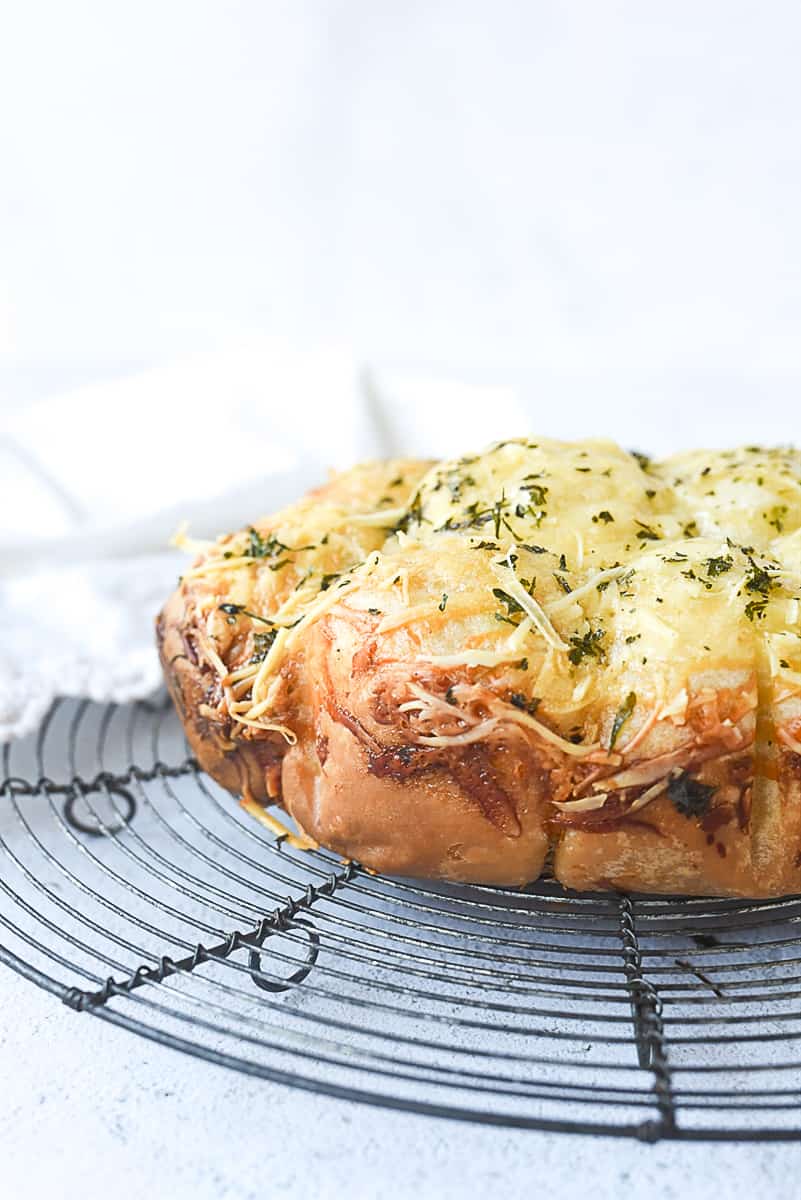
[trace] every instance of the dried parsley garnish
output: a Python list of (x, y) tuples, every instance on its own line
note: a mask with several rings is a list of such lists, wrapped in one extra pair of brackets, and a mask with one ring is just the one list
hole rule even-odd
[(424, 519), (422, 513), (422, 501), (419, 492), (416, 492), (409, 504), (406, 511), (394, 527), (392, 532), (408, 532), (412, 525), (420, 525)]
[(272, 626), (274, 624), (270, 620), (248, 610), (245, 606), (228, 602), (219, 605), (219, 610), (232, 617), (242, 614), (253, 620)]
[(277, 635), (278, 629), (274, 628), (266, 632), (262, 632), (254, 634), (253, 641), (253, 648), (254, 652), (249, 662), (253, 664), (262, 662), (267, 655)]
[(246, 552), (249, 557), (256, 558), (267, 558), (286, 551), (290, 548), (281, 542), (271, 533), (263, 537), (255, 528), (251, 527), (248, 531), (249, 539), (248, 548)]
[(760, 620), (764, 618), (767, 609), (768, 603), (767, 599), (753, 599), (748, 602), (745, 607), (745, 615), (751, 621)]
[(729, 571), (733, 565), (733, 560), (731, 555), (723, 556), (711, 557), (705, 561), (704, 565), (706, 566), (707, 572), (710, 577), (717, 577)]
[(745, 577), (744, 586), (746, 591), (752, 594), (752, 598), (745, 605), (745, 614), (750, 621), (764, 618), (767, 609), (769, 596), (772, 590), (779, 586), (779, 580), (768, 568), (758, 565), (751, 556), (747, 555), (749, 566), (749, 570)]
[(612, 727), (609, 744), (609, 751), (613, 749), (624, 724), (629, 720), (636, 706), (636, 694), (631, 691), (619, 708), (615, 716)]
[(527, 476), (520, 486), (520, 490), (528, 492), (531, 503), (541, 508), (546, 504), (546, 498), (549, 490), (547, 487), (533, 481), (533, 476)]
[(518, 692), (512, 692), (509, 697), (509, 702), (515, 707), (533, 716), (536, 712), (541, 702), (540, 698), (537, 697), (527, 698), (524, 693)]
[(504, 604), (507, 609), (508, 616), (525, 613), (523, 607), (511, 596), (501, 588), (496, 587), (492, 589), (493, 595)]
[(777, 579), (768, 569), (757, 565), (753, 558), (749, 556), (750, 570), (745, 578), (745, 587), (747, 591), (754, 592), (767, 596), (772, 589), (777, 586)]
[(569, 640), (571, 648), (568, 652), (568, 659), (574, 665), (579, 665), (585, 657), (597, 659), (602, 662), (605, 660), (605, 653), (602, 644), (604, 633), (601, 629), (591, 629), (581, 636), (572, 636)]
[(243, 556), (256, 559), (263, 558), (271, 558), (286, 552), (295, 553), (317, 548), (315, 543), (294, 548), (282, 543), (272, 532), (264, 536), (251, 526), (248, 530), (248, 545)]
[(777, 532), (782, 533), (784, 529), (784, 519), (787, 515), (788, 509), (788, 505), (777, 505), (772, 508), (769, 513), (764, 514), (767, 520), (769, 525), (775, 528)]
[(637, 537), (642, 540), (662, 540), (662, 534), (640, 520), (635, 519), (635, 524), (639, 527), (639, 531)]
[(693, 817), (697, 819), (704, 816), (710, 810), (712, 798), (716, 790), (714, 786), (705, 784), (693, 778), (685, 771), (681, 771), (670, 779), (667, 789), (668, 796), (679, 813), (688, 818)]

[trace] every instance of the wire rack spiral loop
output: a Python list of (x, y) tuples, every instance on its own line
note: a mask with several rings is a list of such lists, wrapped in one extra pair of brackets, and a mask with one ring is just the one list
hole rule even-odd
[(100, 837), (116, 834), (132, 821), (136, 813), (136, 802), (130, 792), (119, 784), (104, 781), (102, 786), (108, 796), (112, 793), (123, 805), (123, 813), (119, 820), (110, 826), (99, 820), (87, 820), (80, 816), (77, 810), (79, 804), (89, 791), (81, 781), (76, 780), (64, 803), (64, 816), (68, 824), (77, 831), (92, 837)]
[(300, 851), (259, 824), (205, 776), (187, 751), (177, 719), (163, 697), (123, 708), (65, 701), (55, 706), (36, 737), (4, 748), (0, 776), (0, 960), (76, 1011), (221, 1065), (278, 1082), (389, 1107), (492, 1124), (640, 1138), (788, 1139), (801, 1137), (801, 897), (752, 901), (567, 894), (549, 879), (522, 890), (480, 888), (377, 877), (324, 851)]
[(249, 954), (249, 963), (253, 983), (262, 990), (273, 992), (287, 991), (294, 985), (300, 984), (307, 978), (317, 961), (320, 945), (320, 940), (317, 930), (311, 921), (301, 919), (284, 921), (283, 930), (305, 931), (309, 941), (309, 945), (304, 964), (282, 981), (269, 978), (261, 968), (261, 956), (258, 950), (252, 949)]

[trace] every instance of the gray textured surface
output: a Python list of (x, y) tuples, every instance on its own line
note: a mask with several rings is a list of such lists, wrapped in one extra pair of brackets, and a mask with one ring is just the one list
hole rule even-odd
[(0, 970), (0, 1155), (3, 1161), (3, 1196), (11, 1200), (92, 1200), (112, 1193), (117, 1200), (148, 1196), (176, 1200), (244, 1200), (264, 1196), (373, 1198), (387, 1196), (463, 1200), (469, 1196), (528, 1197), (543, 1189), (551, 1200), (575, 1196), (612, 1200), (625, 1196), (708, 1200), (715, 1190), (794, 1200), (801, 1195), (801, 1145), (640, 1145), (618, 1141), (502, 1131), (383, 1112), (280, 1088), (208, 1066), (68, 1011), (35, 987)]

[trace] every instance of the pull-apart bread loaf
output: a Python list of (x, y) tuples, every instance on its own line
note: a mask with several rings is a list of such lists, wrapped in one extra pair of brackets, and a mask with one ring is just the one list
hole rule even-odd
[(784, 448), (685, 453), (657, 463), (603, 441), (566, 443), (533, 438), (502, 442), (477, 455), (446, 462), (392, 461), (356, 467), (274, 516), (202, 547), (157, 621), (165, 674), (195, 753), (207, 772), (252, 805), (281, 804), (308, 838), (380, 872), (517, 886), (537, 878), (550, 855), (556, 877), (571, 888), (759, 897), (801, 892), (801, 452)]

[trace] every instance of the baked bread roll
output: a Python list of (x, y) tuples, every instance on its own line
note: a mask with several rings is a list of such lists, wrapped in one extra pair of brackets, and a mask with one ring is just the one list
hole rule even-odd
[(483, 453), (447, 462), (392, 461), (356, 467), (274, 516), (201, 547), (156, 623), (165, 675), (194, 751), (205, 770), (252, 807), (283, 806), (305, 837), (380, 872), (500, 885), (521, 885), (538, 878), (548, 860), (557, 879), (570, 888), (759, 897), (801, 892), (801, 452), (753, 447), (722, 452), (692, 452), (654, 463), (608, 442), (520, 439), (496, 444)]

